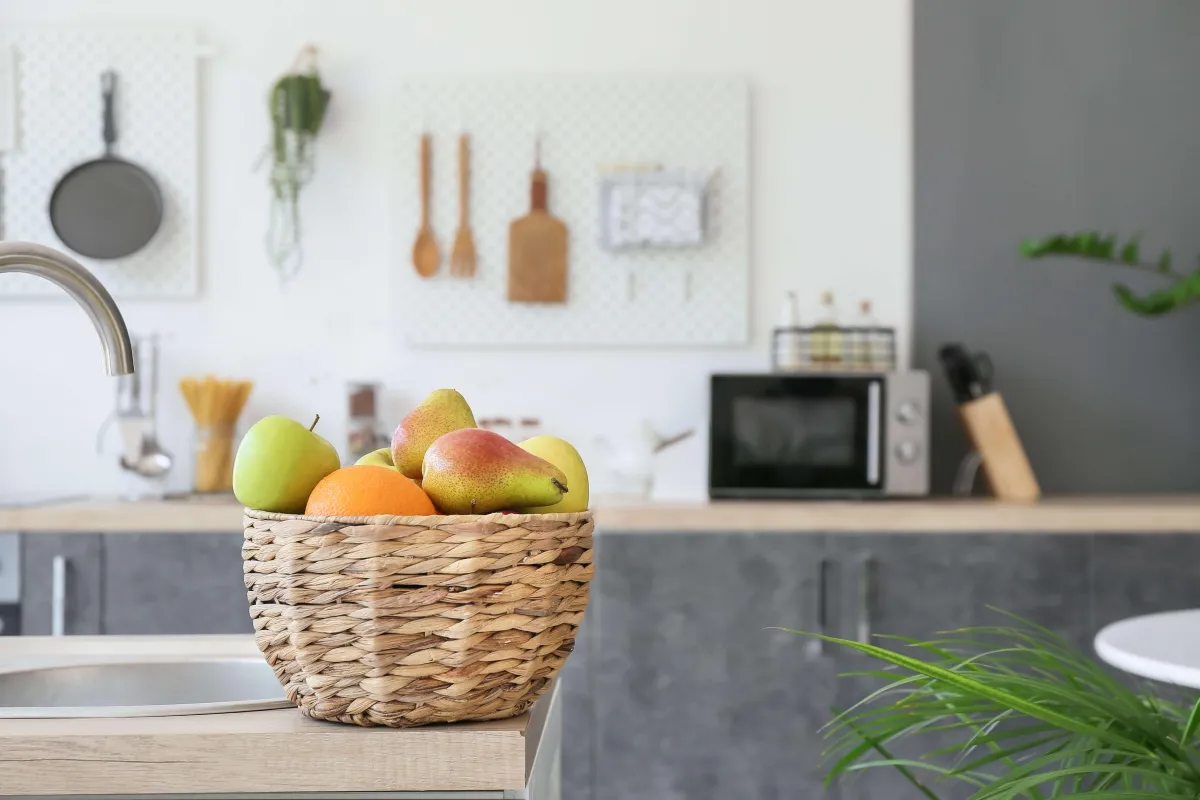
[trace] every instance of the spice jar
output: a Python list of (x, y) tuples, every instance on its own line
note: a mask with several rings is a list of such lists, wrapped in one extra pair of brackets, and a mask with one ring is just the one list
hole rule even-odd
[(356, 462), (364, 456), (390, 443), (390, 438), (379, 430), (377, 415), (377, 398), (380, 392), (380, 385), (372, 383), (350, 383), (347, 388), (348, 409), (347, 432), (347, 450), (350, 462)]

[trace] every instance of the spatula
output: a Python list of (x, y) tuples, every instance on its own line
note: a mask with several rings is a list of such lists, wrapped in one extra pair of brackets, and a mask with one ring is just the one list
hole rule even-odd
[(458, 149), (459, 201), (460, 207), (459, 224), (450, 258), (450, 272), (453, 277), (470, 278), (476, 274), (476, 251), (469, 223), (469, 186), (470, 182), (469, 161), (469, 140), (466, 132), (459, 136)]
[(531, 208), (529, 214), (510, 222), (509, 244), (508, 299), (513, 302), (561, 303), (566, 301), (568, 234), (567, 226), (547, 211), (547, 173), (541, 169), (540, 141), (535, 152), (535, 167), (531, 177)]
[(421, 224), (413, 249), (413, 263), (417, 273), (425, 279), (435, 275), (440, 265), (440, 254), (430, 220), (431, 164), (431, 139), (428, 133), (422, 135), (420, 143), (420, 181), (421, 203)]

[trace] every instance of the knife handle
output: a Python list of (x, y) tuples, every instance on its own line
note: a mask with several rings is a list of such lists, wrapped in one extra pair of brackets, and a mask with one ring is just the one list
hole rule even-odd
[(991, 391), (991, 386), (994, 373), (993, 370), (993, 364), (988, 354), (984, 352), (978, 352), (973, 355), (973, 361), (975, 369), (975, 376), (982, 389), (985, 394)]

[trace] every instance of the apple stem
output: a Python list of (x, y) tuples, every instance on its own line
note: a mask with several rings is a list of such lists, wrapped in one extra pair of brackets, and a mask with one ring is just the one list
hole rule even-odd
[(564, 493), (564, 494), (569, 492), (568, 488), (556, 479), (552, 478), (552, 483)]
[(311, 432), (314, 430), (320, 418), (319, 414), (316, 414), (313, 422), (308, 430)]

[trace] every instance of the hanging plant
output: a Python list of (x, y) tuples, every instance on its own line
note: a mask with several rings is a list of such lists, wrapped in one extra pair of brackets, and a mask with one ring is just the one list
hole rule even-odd
[(313, 45), (306, 45), (298, 54), (290, 69), (276, 81), (269, 94), (268, 109), (272, 130), (272, 138), (263, 159), (270, 158), (269, 180), (271, 191), (271, 203), (266, 248), (271, 265), (280, 273), (281, 280), (286, 282), (298, 274), (303, 261), (299, 204), (300, 189), (314, 177), (316, 138), (320, 130), (332, 95), (321, 83), (316, 64), (317, 51)]
[(1058, 234), (1039, 240), (1028, 240), (1021, 243), (1021, 255), (1031, 259), (1054, 257), (1071, 257), (1097, 263), (1114, 265), (1153, 273), (1170, 282), (1165, 287), (1140, 296), (1124, 284), (1114, 284), (1112, 290), (1118, 302), (1126, 309), (1136, 314), (1149, 317), (1159, 316), (1200, 303), (1200, 267), (1182, 273), (1174, 267), (1171, 250), (1165, 250), (1155, 259), (1145, 260), (1140, 249), (1140, 237), (1134, 236), (1122, 242), (1115, 236), (1094, 231), (1075, 234)]

